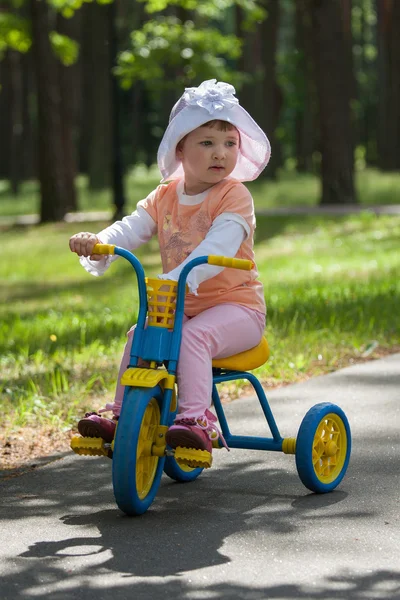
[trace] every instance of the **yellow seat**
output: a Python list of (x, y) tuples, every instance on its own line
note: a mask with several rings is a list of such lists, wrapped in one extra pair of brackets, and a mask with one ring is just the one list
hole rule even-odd
[(259, 345), (246, 351), (234, 355), (226, 358), (216, 359), (212, 360), (212, 367), (227, 370), (248, 371), (256, 368), (264, 364), (268, 360), (270, 353), (267, 340), (263, 337)]

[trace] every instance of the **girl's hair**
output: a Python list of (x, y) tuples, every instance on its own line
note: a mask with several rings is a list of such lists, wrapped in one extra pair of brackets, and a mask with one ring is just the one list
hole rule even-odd
[[(200, 127), (204, 127), (215, 128), (222, 132), (231, 131), (237, 129), (234, 125), (224, 120), (215, 119), (207, 122), (201, 125)], [(177, 150), (181, 150), (184, 142), (186, 138), (189, 134), (187, 134), (178, 142), (177, 146)]]
[(226, 131), (230, 131), (237, 128), (235, 126), (228, 122), (227, 121), (215, 119), (207, 122), (200, 126), (202, 127), (206, 127), (215, 128), (219, 130), (224, 132)]

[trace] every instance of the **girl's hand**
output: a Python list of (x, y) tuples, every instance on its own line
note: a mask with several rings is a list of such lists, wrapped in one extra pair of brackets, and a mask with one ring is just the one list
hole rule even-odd
[(69, 246), (71, 251), (76, 253), (80, 256), (90, 257), (91, 260), (98, 261), (102, 259), (104, 255), (96, 254), (92, 254), (95, 244), (101, 243), (95, 234), (88, 232), (80, 232), (71, 237), (69, 241)]

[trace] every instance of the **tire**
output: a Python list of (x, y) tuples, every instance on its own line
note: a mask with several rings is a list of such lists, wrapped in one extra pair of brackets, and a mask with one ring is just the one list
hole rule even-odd
[(303, 484), (310, 490), (317, 493), (327, 493), (336, 488), (345, 475), (349, 462), (351, 450), (351, 434), (349, 424), (346, 416), (342, 410), (334, 404), (328, 403), (320, 403), (311, 408), (305, 416), (300, 426), (296, 442), (296, 448), (295, 457), (298, 474)]
[(160, 422), (160, 406), (162, 399), (162, 391), (158, 386), (153, 388), (131, 388), (124, 401), (117, 429), (114, 447), (112, 476), (115, 499), (119, 508), (128, 515), (139, 515), (144, 513), (152, 503), (158, 490), (164, 465), (165, 457), (160, 458), (151, 454), (151, 448), (155, 440), (156, 432)]
[(173, 456), (167, 456), (165, 460), (164, 469), (165, 474), (175, 481), (182, 482), (188, 482), (193, 481), (202, 473), (203, 469), (201, 468), (192, 468), (186, 465), (182, 466), (178, 464)]

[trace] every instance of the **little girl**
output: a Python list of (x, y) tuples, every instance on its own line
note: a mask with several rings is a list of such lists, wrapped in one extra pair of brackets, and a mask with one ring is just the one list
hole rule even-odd
[[(95, 243), (113, 244), (132, 250), (147, 242), (156, 233), (159, 241), (163, 270), (159, 278), (177, 280), (182, 269), (193, 258), (205, 255), (221, 255), (254, 261), (253, 242), (255, 219), (253, 201), (249, 192), (241, 182), (255, 180), (269, 162), (270, 145), (266, 136), (251, 117), (238, 103), (233, 86), (210, 79), (196, 88), (188, 88), (172, 109), (169, 122), (158, 151), (158, 165), (163, 177), (161, 183), (146, 199), (139, 201), (136, 211), (97, 234), (84, 232), (74, 235), (69, 242), (71, 251), (77, 253), (84, 268), (93, 275), (102, 275), (116, 256), (92, 255)], [(187, 281), (189, 288), (185, 301), (185, 313), (177, 374), (178, 390), (178, 413), (174, 424), (167, 432), (167, 443), (173, 448), (180, 446), (212, 451), (211, 435), (216, 431), (216, 417), (209, 410), (212, 393), (212, 359), (227, 357), (259, 345), (265, 326), (265, 306), (263, 289), (255, 267), (250, 272), (205, 265), (200, 265), (191, 271)], [(112, 442), (125, 390), (118, 382), (114, 403), (107, 405), (101, 412), (112, 410), (113, 418), (109, 420), (96, 413), (87, 413), (77, 426), (82, 436), (99, 437)], [(129, 365), (130, 351), (135, 328), (129, 331), (118, 380)]]

